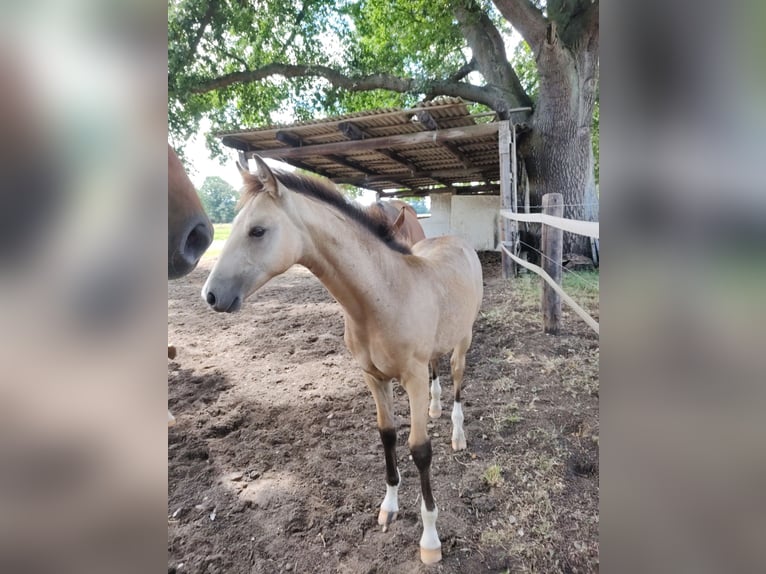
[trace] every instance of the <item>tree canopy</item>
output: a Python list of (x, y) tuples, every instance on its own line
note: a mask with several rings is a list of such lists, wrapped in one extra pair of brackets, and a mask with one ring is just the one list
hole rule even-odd
[[(598, 88), (598, 0), (385, 0), (169, 0), (169, 70), (168, 79), (170, 132), (176, 140), (184, 140), (198, 130), (202, 118), (210, 119), (213, 129), (234, 129), (383, 107), (406, 107), (440, 95), (454, 96), (493, 110), (505, 120), (516, 107), (532, 107), (533, 112), (513, 117), (528, 128), (520, 140), (519, 153), (526, 166), (533, 198), (555, 190), (565, 194), (567, 216), (593, 218), (581, 207), (593, 202), (583, 198), (594, 190), (594, 151), (590, 137)], [(511, 51), (514, 32), (526, 42)], [(219, 144), (210, 136), (207, 143), (214, 151)]]
[[(459, 96), (497, 109), (530, 104), (505, 56), (505, 40), (511, 36), (511, 27), (491, 3), (412, 0), (375, 0), (347, 1), (307, 0), (291, 3), (276, 1), (251, 2), (236, 0), (169, 0), (169, 115), (171, 131), (176, 135), (187, 137), (198, 128), (200, 118), (207, 116), (217, 128), (270, 123), (280, 113), (292, 113), (299, 119), (376, 107), (412, 105), (422, 98), (441, 94)], [(465, 81), (469, 73), (479, 69), (478, 58), (488, 59), (508, 86), (474, 73), (472, 81)]]
[(236, 215), (236, 210), (239, 194), (228, 182), (217, 176), (208, 176), (204, 181), (199, 193), (204, 208), (213, 223), (230, 223)]

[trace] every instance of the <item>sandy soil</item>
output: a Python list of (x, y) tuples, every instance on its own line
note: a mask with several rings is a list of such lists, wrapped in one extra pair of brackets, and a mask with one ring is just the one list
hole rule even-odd
[[(566, 309), (564, 333), (557, 338), (541, 334), (538, 282), (529, 278), (506, 283), (500, 278), (497, 254), (482, 254), (486, 286), (484, 303), (468, 358), (463, 393), (468, 450), (455, 455), (450, 448), (451, 379), (446, 357), (441, 364), (444, 415), (432, 424), (434, 493), (440, 512), (437, 525), (443, 546), (443, 562), (433, 567), (422, 566), (417, 555), (421, 526), (418, 475), (407, 450), (408, 408), (405, 393), (397, 386), (398, 454), (402, 479), (399, 518), (385, 534), (377, 524), (377, 510), (385, 492), (383, 451), (376, 428), (374, 402), (343, 342), (343, 322), (339, 306), (309, 272), (297, 266), (254, 295), (237, 315), (217, 314), (208, 309), (198, 294), (211, 265), (205, 261), (191, 276), (168, 284), (168, 333), (179, 354), (169, 365), (169, 406), (179, 423), (169, 431), (168, 573), (274, 573), (278, 572), (359, 573), (597, 572), (598, 568), (598, 337)], [(598, 317), (597, 300), (589, 308)]]

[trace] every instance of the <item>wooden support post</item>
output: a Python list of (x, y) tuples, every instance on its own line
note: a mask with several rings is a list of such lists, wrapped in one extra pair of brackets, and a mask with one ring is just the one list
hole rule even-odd
[[(501, 121), (499, 125), (499, 157), (500, 181), (501, 209), (509, 209), (516, 212), (515, 203), (512, 198), (513, 194), (510, 151), (511, 139), (509, 121)], [(513, 223), (505, 217), (500, 217), (500, 241), (514, 246), (515, 240), (512, 233)], [(515, 275), (515, 262), (503, 251), (501, 256), (502, 262), (503, 278), (508, 279)]]
[[(541, 243), (543, 253), (542, 268), (559, 286), (562, 282), (562, 270), (563, 230), (547, 225), (543, 222)], [(561, 317), (561, 296), (544, 281), (542, 299), (544, 333), (558, 335), (560, 331)], [(542, 214), (558, 217), (563, 217), (563, 196), (559, 193), (550, 193), (542, 196)]]
[[(511, 170), (510, 175), (512, 184), (511, 188), (512, 198), (512, 208), (515, 214), (519, 212), (518, 205), (518, 189), (517, 154), (515, 126), (508, 120), (509, 128), (509, 133), (511, 145)], [(514, 255), (520, 256), (519, 229), (518, 221), (511, 222), (512, 227), (511, 232), (514, 248)], [(514, 275), (518, 275), (518, 270), (514, 263)]]

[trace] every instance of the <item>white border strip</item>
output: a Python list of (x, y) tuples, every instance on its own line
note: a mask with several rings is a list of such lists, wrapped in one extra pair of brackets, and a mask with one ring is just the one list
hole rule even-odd
[(562, 298), (598, 335), (599, 333), (599, 324), (584, 310), (551, 278), (549, 274), (540, 267), (530, 263), (516, 256), (507, 248), (505, 244), (501, 244), (502, 250), (512, 259), (517, 263), (530, 270), (542, 277)]
[(599, 239), (599, 222), (588, 222), (557, 217), (539, 213), (516, 213), (507, 209), (500, 209), (500, 215), (508, 219), (527, 222), (542, 223), (570, 232)]

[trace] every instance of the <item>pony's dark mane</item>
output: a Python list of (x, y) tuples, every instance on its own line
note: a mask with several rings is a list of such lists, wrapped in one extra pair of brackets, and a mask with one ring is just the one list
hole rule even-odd
[[(382, 241), (391, 249), (403, 254), (411, 254), (410, 248), (400, 243), (395, 236), (395, 232), (383, 214), (366, 210), (357, 204), (347, 200), (332, 182), (318, 177), (302, 175), (278, 170), (271, 170), (275, 177), (286, 187), (292, 191), (314, 198), (333, 207), (361, 225)], [(248, 187), (247, 192), (254, 194), (259, 190)]]

